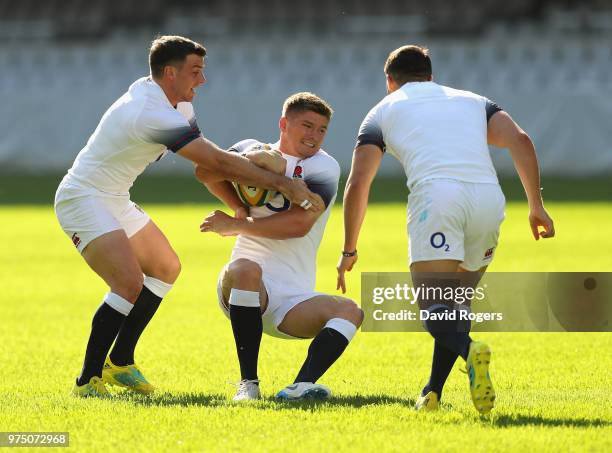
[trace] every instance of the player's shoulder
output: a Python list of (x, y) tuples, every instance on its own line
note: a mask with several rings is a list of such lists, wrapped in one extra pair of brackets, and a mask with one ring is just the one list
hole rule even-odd
[(445, 94), (449, 97), (460, 97), (467, 98), (482, 102), (485, 102), (487, 99), (483, 96), (472, 91), (459, 89), (447, 86), (439, 85)]
[(133, 82), (129, 87), (128, 92), (135, 101), (141, 99), (150, 102), (155, 102), (160, 103), (164, 100), (165, 94), (159, 85), (154, 82), (152, 78), (150, 76), (146, 77), (142, 77)]
[(178, 103), (176, 109), (171, 105), (162, 88), (149, 76), (138, 79), (131, 85), (127, 93), (134, 104), (134, 110), (138, 111), (138, 120), (144, 124), (159, 125), (179, 123), (181, 125), (194, 116), (193, 106), (188, 102), (182, 102)]
[(332, 156), (322, 149), (319, 149), (319, 151), (311, 157), (307, 158), (302, 161), (303, 165), (307, 167), (308, 173), (325, 173), (331, 176), (340, 175), (340, 166), (337, 160)]

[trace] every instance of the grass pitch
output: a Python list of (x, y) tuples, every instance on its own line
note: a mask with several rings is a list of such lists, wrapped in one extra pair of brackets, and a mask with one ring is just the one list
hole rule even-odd
[[(115, 449), (119, 451), (362, 451), (560, 451), (612, 451), (611, 334), (528, 333), (482, 333), (475, 336), (489, 342), (493, 349), (492, 374), (498, 395), (497, 405), (490, 417), (479, 417), (471, 405), (466, 376), (455, 366), (445, 390), (443, 411), (434, 415), (416, 413), (411, 407), (428, 375), (432, 342), (427, 334), (359, 333), (336, 365), (320, 380), (331, 387), (336, 396), (327, 403), (286, 404), (274, 401), (271, 395), (292, 381), (306, 353), (309, 341), (283, 341), (264, 336), (260, 358), (260, 373), (264, 400), (239, 407), (228, 401), (236, 389), (227, 383), (240, 379), (229, 323), (217, 308), (215, 292), (216, 274), (227, 259), (234, 240), (198, 233), (199, 220), (219, 205), (143, 205), (165, 232), (181, 257), (184, 271), (141, 340), (136, 359), (160, 392), (151, 398), (134, 397), (118, 391), (113, 401), (79, 400), (68, 395), (80, 367), (92, 315), (106, 289), (78, 255), (60, 229), (49, 206), (0, 206), (2, 249), (0, 280), (3, 293), (0, 328), (0, 431), (70, 431), (70, 447), (83, 451)], [(525, 204), (510, 202), (492, 271), (612, 271), (612, 205), (608, 203), (558, 203), (547, 205), (556, 222), (558, 238), (537, 243), (530, 237)], [(359, 299), (359, 271), (406, 271), (407, 245), (404, 204), (375, 204), (369, 208), (360, 243), (360, 262), (348, 278), (349, 296)], [(318, 290), (335, 292), (335, 266), (342, 243), (342, 208), (335, 207), (319, 253)]]

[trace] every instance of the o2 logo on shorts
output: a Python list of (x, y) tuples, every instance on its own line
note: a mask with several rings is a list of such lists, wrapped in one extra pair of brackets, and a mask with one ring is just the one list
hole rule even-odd
[(441, 232), (435, 232), (430, 238), (430, 242), (431, 246), (437, 249), (444, 248), (444, 251), (448, 252), (450, 248), (450, 246), (446, 243), (446, 239), (445, 235)]

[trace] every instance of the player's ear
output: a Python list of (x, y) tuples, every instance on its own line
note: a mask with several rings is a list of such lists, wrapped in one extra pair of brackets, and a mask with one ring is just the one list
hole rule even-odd
[(164, 77), (169, 79), (172, 80), (176, 77), (177, 68), (171, 65), (168, 65), (164, 66)]
[(284, 116), (282, 116), (279, 120), (279, 127), (280, 131), (285, 132), (287, 124), (287, 118)]
[(392, 92), (396, 89), (395, 83), (392, 77), (388, 74), (386, 74), (386, 83), (387, 93), (391, 93)]

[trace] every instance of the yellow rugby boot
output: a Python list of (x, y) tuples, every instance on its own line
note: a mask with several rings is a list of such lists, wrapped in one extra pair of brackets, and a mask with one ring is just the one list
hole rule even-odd
[(85, 398), (86, 397), (108, 398), (112, 397), (110, 393), (107, 389), (103, 381), (100, 377), (93, 376), (88, 383), (79, 386), (76, 382), (72, 390), (72, 395)]
[(469, 378), (471, 397), (475, 408), (482, 414), (488, 414), (493, 407), (496, 396), (489, 373), (489, 367), (491, 355), (491, 350), (487, 344), (483, 342), (471, 342), (468, 355), (466, 362), (467, 373)]
[(437, 392), (431, 391), (425, 395), (418, 398), (415, 405), (415, 409), (418, 411), (429, 412), (437, 411), (439, 408), (439, 398)]
[(152, 384), (150, 384), (136, 365), (118, 366), (112, 363), (108, 356), (105, 361), (102, 373), (104, 383), (125, 388), (132, 391), (143, 394), (150, 394), (154, 392), (155, 388)]

